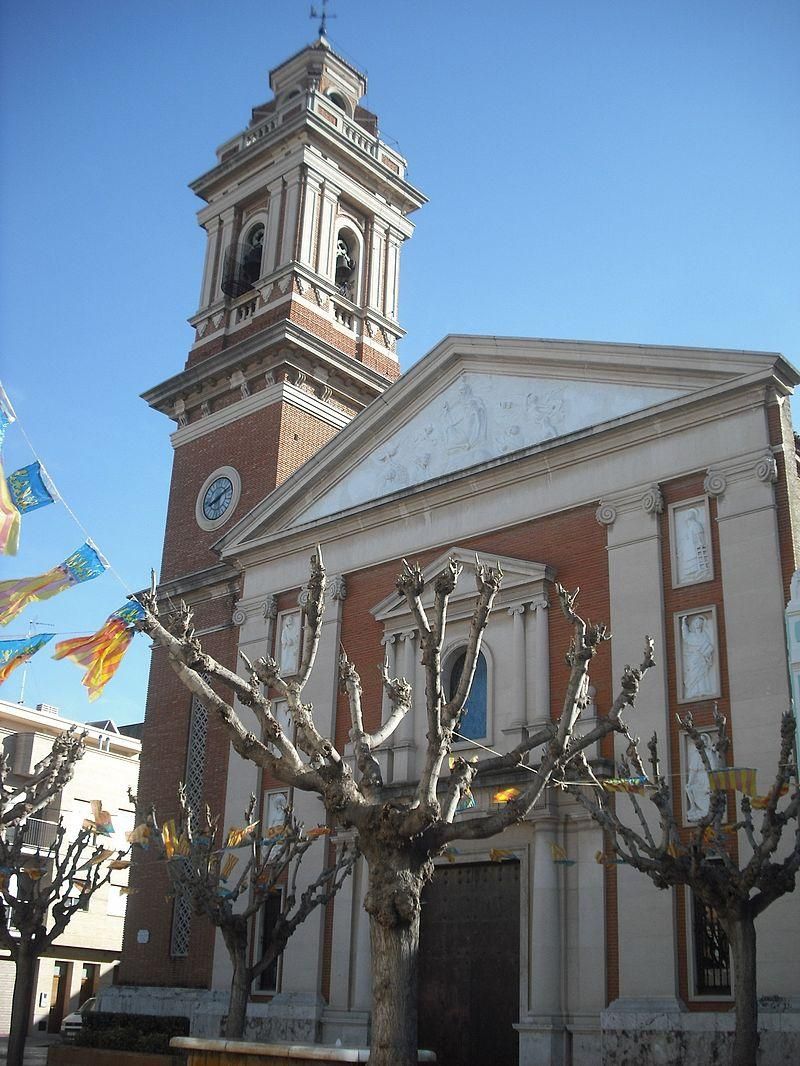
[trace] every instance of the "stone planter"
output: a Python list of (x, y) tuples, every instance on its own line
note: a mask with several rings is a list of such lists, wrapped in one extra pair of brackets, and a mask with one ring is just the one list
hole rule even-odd
[(69, 1045), (51, 1045), (48, 1050), (47, 1066), (184, 1066), (186, 1060), (183, 1054), (166, 1055), (150, 1053), (128, 1052), (116, 1050), (91, 1048)]
[[(187, 1066), (323, 1066), (344, 1063), (368, 1063), (369, 1048), (346, 1048), (318, 1045), (263, 1044), (244, 1041), (219, 1039), (215, 1040), (190, 1037), (174, 1037), (170, 1043), (171, 1047), (188, 1055)], [(430, 1051), (419, 1051), (418, 1062), (436, 1063), (436, 1054)]]

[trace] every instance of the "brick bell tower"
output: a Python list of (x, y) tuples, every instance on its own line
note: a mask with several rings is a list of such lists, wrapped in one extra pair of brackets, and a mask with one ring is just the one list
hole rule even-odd
[[(214, 543), (400, 375), (395, 345), (403, 335), (397, 316), (400, 250), (414, 229), (407, 216), (427, 201), (405, 178), (406, 161), (378, 138), (378, 117), (359, 104), (367, 89), (366, 77), (336, 54), (323, 36), (270, 72), (271, 100), (254, 108), (249, 126), (218, 148), (216, 165), (190, 185), (204, 203), (197, 218), (208, 236), (199, 308), (190, 321), (197, 334), (183, 370), (145, 393), (143, 399), (177, 423), (171, 438), (174, 454), (159, 591), (163, 604), (189, 602), (206, 651), (235, 670), (238, 640), (235, 608), (241, 576), (213, 553)], [(163, 818), (175, 811), (177, 781), (186, 781), (189, 797), (223, 811), (229, 747), (224, 733), (177, 681), (162, 650), (154, 651), (148, 692), (139, 793), (141, 802), (155, 803)], [(165, 899), (167, 874), (146, 859), (135, 868), (119, 980), (128, 985), (210, 987), (213, 940), (211, 929)]]

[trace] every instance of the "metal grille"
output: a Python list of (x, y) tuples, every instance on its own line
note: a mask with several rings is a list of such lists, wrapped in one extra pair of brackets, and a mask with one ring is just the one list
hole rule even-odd
[(695, 965), (695, 995), (731, 995), (730, 967), (730, 953), (728, 940), (714, 910), (693, 896), (693, 930)]
[[(203, 798), (203, 790), (208, 722), (208, 713), (202, 703), (195, 697), (192, 702), (186, 764), (185, 781), (186, 795), (192, 824), (199, 815)], [(192, 905), (188, 895), (178, 894), (174, 900), (170, 951), (171, 957), (184, 957), (188, 955), (191, 926)]]
[(203, 783), (205, 766), (208, 714), (206, 709), (195, 696), (192, 705), (185, 778), (186, 796), (193, 824), (200, 812), (203, 799)]

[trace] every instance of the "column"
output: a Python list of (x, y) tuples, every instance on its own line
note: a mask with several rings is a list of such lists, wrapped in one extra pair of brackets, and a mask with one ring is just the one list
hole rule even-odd
[(303, 179), (303, 193), (300, 223), (298, 260), (311, 269), (315, 268), (316, 248), (316, 227), (318, 207), (321, 185), (321, 179), (316, 175), (306, 172)]
[(551, 719), (550, 702), (549, 624), (549, 601), (546, 594), (529, 603), (529, 613), (533, 615), (533, 624), (528, 623), (526, 637), (526, 655), (529, 666), (527, 673), (527, 720), (530, 734)]
[(394, 750), (394, 764), (393, 781), (412, 781), (416, 771), (414, 734), (415, 720), (415, 708), (424, 706), (424, 695), (417, 691), (416, 678), (416, 645), (417, 631), (412, 629), (398, 636), (403, 645), (402, 659), (403, 663), (402, 675), (414, 688), (412, 708), (406, 715), (395, 733)]
[[(378, 760), (385, 783), (389, 783), (393, 778), (391, 760), (392, 747), (397, 737), (397, 731), (378, 749), (373, 753)], [(387, 671), (390, 678), (397, 677), (397, 635), (386, 633), (381, 642), (385, 650), (385, 659)], [(382, 694), (382, 709), (381, 722), (385, 723), (391, 714), (392, 706), (385, 690)], [(403, 728), (401, 723), (398, 729)]]
[(316, 256), (318, 273), (332, 282), (335, 280), (335, 246), (336, 242), (335, 223), (340, 190), (326, 180), (321, 187), (321, 196)]
[[(664, 507), (658, 486), (644, 487), (600, 502), (596, 518), (608, 531), (611, 647), (613, 682), (615, 693), (625, 665), (641, 663), (646, 633), (654, 638), (656, 667), (647, 673), (635, 711), (628, 713), (632, 731), (645, 739), (658, 732), (663, 773), (671, 773), (668, 738), (670, 714), (666, 673), (666, 642), (659, 515)], [(657, 890), (649, 879), (628, 866), (617, 868), (618, 906), (619, 1010), (640, 1008), (664, 1010), (679, 1009), (673, 892)], [(635, 828), (639, 828), (627, 797), (619, 796), (617, 809)], [(658, 821), (648, 802), (641, 806), (653, 828)]]
[(269, 197), (267, 222), (264, 243), (265, 247), (263, 264), (262, 269), (265, 275), (272, 273), (279, 264), (278, 259), (278, 239), (280, 228), (283, 183), (282, 179), (278, 179), (267, 186)]
[(293, 261), (296, 257), (299, 215), (300, 183), (300, 177), (299, 172), (295, 171), (287, 177), (283, 195), (283, 226), (281, 243), (278, 253), (278, 261), (280, 265)]
[(529, 877), (528, 1000), (520, 1020), (520, 1061), (533, 1066), (562, 1066), (565, 1037), (562, 1001), (562, 914), (561, 901), (565, 868), (553, 862), (551, 844), (558, 843), (558, 823), (554, 817), (546, 817), (535, 822), (532, 864)]
[(369, 242), (369, 259), (370, 263), (369, 276), (369, 286), (367, 296), (367, 302), (368, 306), (380, 311), (383, 286), (383, 252), (385, 241), (386, 227), (382, 220), (376, 218), (370, 228)]
[(506, 609), (512, 620), (511, 647), (512, 683), (511, 703), (507, 726), (501, 730), (507, 739), (506, 747), (514, 747), (524, 738), (527, 716), (526, 702), (527, 684), (525, 622), (525, 604), (517, 604)]

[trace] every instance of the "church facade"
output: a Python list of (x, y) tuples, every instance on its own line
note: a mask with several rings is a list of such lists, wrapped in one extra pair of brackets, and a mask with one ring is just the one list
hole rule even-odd
[[(783, 617), (800, 542), (800, 491), (788, 400), (800, 377), (778, 353), (450, 335), (401, 378), (397, 361), (399, 259), (424, 196), (405, 180), (405, 161), (378, 138), (376, 117), (361, 106), (366, 80), (321, 39), (271, 72), (272, 101), (254, 109), (249, 127), (219, 149), (217, 165), (194, 184), (209, 240), (195, 341), (184, 370), (146, 394), (146, 401), (175, 420), (174, 463), (160, 589), (163, 598), (190, 602), (205, 650), (235, 670), (238, 654), (275, 656), (289, 674), (302, 642), (301, 602), (311, 554), (321, 544), (329, 578), (328, 602), (315, 671), (305, 691), (320, 729), (346, 751), (349, 713), (336, 676), (341, 645), (361, 672), (368, 729), (385, 715), (378, 664), (413, 683), (416, 704), (380, 756), (386, 781), (399, 793), (418, 776), (424, 754), (424, 684), (414, 620), (393, 589), (404, 557), (433, 574), (450, 555), (464, 563), (444, 650), (445, 679), (455, 673), (468, 635), (474, 559), (501, 564), (505, 577), (486, 635), (460, 751), (507, 750), (561, 709), (569, 633), (553, 592), (553, 582), (580, 589), (583, 615), (609, 622), (614, 638), (595, 661), (586, 720), (609, 707), (624, 664), (639, 661), (645, 633), (654, 637), (657, 665), (645, 680), (631, 726), (642, 739), (658, 732), (680, 822), (688, 835), (707, 797), (676, 714), (691, 709), (697, 726), (712, 735), (714, 705), (727, 716), (735, 765), (756, 768), (764, 791), (774, 774), (780, 716), (790, 700)], [(466, 842), (441, 862), (426, 898), (421, 939), (420, 1040), (450, 1063), (588, 1064), (646, 1030), (654, 1062), (671, 1062), (676, 1044), (702, 1054), (731, 1023), (733, 981), (729, 953), (712, 918), (682, 890), (659, 891), (629, 867), (597, 863), (603, 837), (578, 805), (552, 789), (522, 824), (490, 842)], [(252, 1033), (279, 1038), (367, 1043), (370, 1005), (370, 966), (364, 871), (358, 868), (334, 900), (297, 930), (269, 987), (253, 990)], [(169, 812), (177, 780), (237, 825), (251, 790), (261, 797), (263, 819), (288, 800), (308, 825), (325, 817), (317, 798), (287, 791), (230, 753), (225, 734), (185, 692), (158, 649), (152, 658), (139, 796)], [(165, 902), (166, 874), (145, 861), (134, 868), (120, 981), (107, 1006), (192, 1013), (194, 1031), (212, 1033), (224, 1009), (229, 978), (225, 947), (177, 902)], [(781, 1009), (761, 1012), (772, 1048), (794, 1047), (800, 980), (786, 944), (800, 925), (797, 900), (788, 895), (759, 919), (759, 994)], [(327, 857), (321, 847), (308, 854), (301, 877), (310, 884)], [(605, 743), (591, 758), (611, 774), (616, 752)], [(490, 808), (495, 787), (475, 792), (477, 807)], [(571, 862), (553, 862), (554, 844)]]

